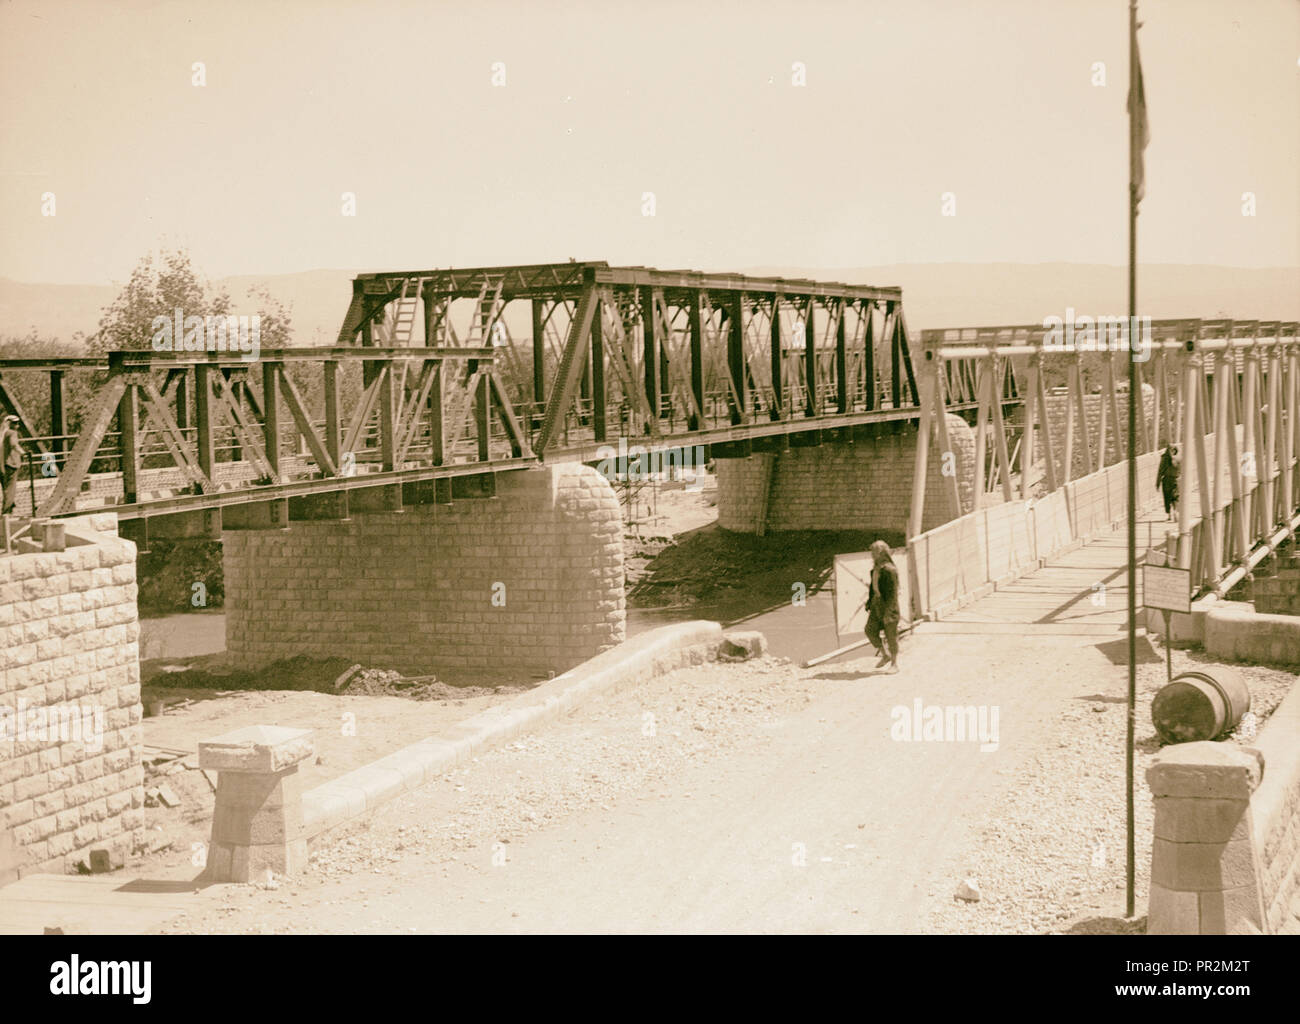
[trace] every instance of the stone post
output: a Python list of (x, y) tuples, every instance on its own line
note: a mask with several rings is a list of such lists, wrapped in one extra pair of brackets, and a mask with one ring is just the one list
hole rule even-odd
[(298, 773), (299, 764), (314, 753), (311, 730), (252, 725), (198, 744), (200, 768), (219, 772), (210, 845), (205, 876), (214, 881), (248, 882), (263, 876), (268, 868), (276, 875), (291, 875), (304, 869), (307, 860), (306, 835), (303, 824), (302, 781)]
[(1262, 779), (1262, 766), (1256, 754), (1228, 744), (1205, 741), (1171, 745), (1161, 750), (1145, 774), (1154, 798), (1155, 814), (1147, 933), (1152, 934), (1221, 934), (1258, 933), (1264, 930), (1260, 864), (1253, 837), (1250, 798)]

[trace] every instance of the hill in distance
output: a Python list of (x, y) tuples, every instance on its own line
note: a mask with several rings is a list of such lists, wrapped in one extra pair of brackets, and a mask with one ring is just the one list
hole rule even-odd
[[(907, 264), (859, 268), (751, 267), (741, 271), (750, 276), (774, 276), (902, 287), (909, 329), (1037, 323), (1050, 314), (1063, 317), (1068, 307), (1077, 314), (1119, 316), (1127, 312), (1126, 269), (1120, 266), (1063, 263)], [(1138, 267), (1139, 312), (1157, 319), (1185, 317), (1300, 320), (1300, 267), (1252, 268), (1157, 264)], [(103, 309), (117, 294), (118, 286), (26, 283), (0, 278), (0, 336), (23, 336), (34, 328), (41, 334), (70, 344), (74, 332), (93, 333)], [(214, 280), (213, 285), (229, 292), (238, 311), (251, 286), (261, 286), (291, 309), (295, 345), (332, 346), (349, 303), (353, 270), (314, 270), (284, 275), (244, 275)], [(525, 324), (510, 323), (513, 330), (528, 332)]]

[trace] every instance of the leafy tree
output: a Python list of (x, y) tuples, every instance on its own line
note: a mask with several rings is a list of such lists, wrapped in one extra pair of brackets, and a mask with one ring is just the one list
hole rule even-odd
[(162, 251), (156, 263), (154, 254), (146, 254), (137, 264), (123, 289), (104, 311), (97, 331), (90, 340), (92, 350), (98, 352), (117, 350), (139, 350), (152, 348), (153, 324), (156, 317), (172, 318), (176, 309), (182, 310), (184, 317), (230, 314), (230, 297), (223, 291), (211, 291), (206, 283), (200, 280), (192, 267), (188, 253), (182, 250)]
[(273, 296), (265, 285), (252, 285), (248, 291), (249, 305), (255, 307), (260, 318), (260, 344), (262, 348), (283, 348), (291, 346), (292, 330), (291, 308)]
[[(47, 373), (40, 370), (5, 370), (3, 378), (5, 388), (31, 420), (32, 429), (43, 436), (52, 432), (49, 398), (49, 382)], [(44, 335), (34, 327), (24, 335), (0, 335), (0, 359), (39, 359), (55, 357), (81, 357), (86, 355), (87, 341), (82, 332), (75, 332), (70, 341)], [(104, 375), (97, 371), (73, 367), (64, 373), (65, 408), (70, 430), (75, 431), (79, 422), (80, 411), (93, 400), (95, 389), (102, 384)]]

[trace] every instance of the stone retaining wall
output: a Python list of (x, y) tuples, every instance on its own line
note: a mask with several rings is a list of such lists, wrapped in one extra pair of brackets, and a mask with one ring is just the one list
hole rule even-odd
[(0, 863), (0, 875), (68, 871), (91, 866), (91, 850), (105, 850), (104, 860), (95, 858), (97, 868), (121, 864), (143, 833), (142, 739), (134, 544), (118, 537), (115, 515), (99, 514), (66, 520), (67, 550), (0, 556), (0, 822), (8, 833), (10, 865)]
[[(1109, 397), (1099, 393), (1085, 395), (1083, 401), (1087, 432), (1094, 470), (1119, 462), (1127, 457), (1127, 391), (1121, 391), (1116, 396), (1115, 404), (1119, 412), (1118, 431), (1111, 415)], [(1083, 444), (1083, 429), (1079, 420), (1076, 402), (1069, 394), (1051, 393), (1046, 396), (1047, 421), (1054, 444), (1054, 462), (1059, 481), (1064, 475), (1064, 443), (1067, 414), (1072, 405), (1076, 405), (1071, 478), (1076, 479), (1087, 474), (1087, 458)], [(1148, 424), (1154, 411), (1155, 389), (1149, 384), (1142, 384), (1142, 414)], [(1100, 460), (1101, 446), (1100, 430), (1103, 404), (1106, 410), (1108, 443), (1104, 462)], [(1036, 463), (1045, 462), (1046, 450), (1041, 432), (1036, 435)], [(1025, 408), (1022, 404), (1011, 416), (1011, 423), (1023, 429)]]
[[(1251, 597), (1257, 611), (1265, 614), (1295, 616), (1300, 616), (1300, 557), (1293, 556), (1277, 570), (1273, 576), (1265, 576), (1258, 572), (1251, 588)], [(1300, 661), (1300, 648), (1297, 648), (1296, 660)]]
[(1261, 664), (1300, 665), (1300, 615), (1259, 614), (1236, 602), (1217, 602), (1206, 614), (1203, 622), (1205, 651), (1213, 657), (1228, 661), (1241, 660)]

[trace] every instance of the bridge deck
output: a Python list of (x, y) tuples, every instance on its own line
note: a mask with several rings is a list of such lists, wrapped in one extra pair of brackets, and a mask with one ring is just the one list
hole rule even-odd
[[(917, 633), (1005, 633), (1114, 634), (1124, 632), (1127, 622), (1127, 545), (1126, 524), (1122, 524), (1083, 546), (1053, 559), (1048, 565), (1009, 584), (939, 621), (918, 624)], [(1168, 519), (1159, 508), (1139, 512), (1138, 555), (1140, 562), (1147, 547), (1162, 540)], [(1142, 599), (1140, 574), (1138, 598), (1140, 608)]]

